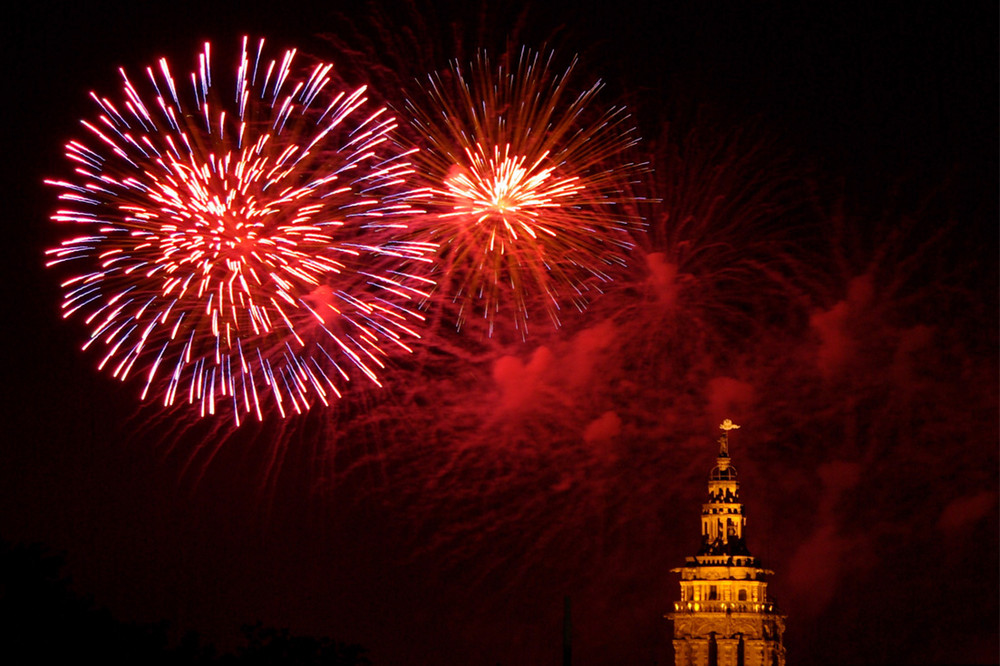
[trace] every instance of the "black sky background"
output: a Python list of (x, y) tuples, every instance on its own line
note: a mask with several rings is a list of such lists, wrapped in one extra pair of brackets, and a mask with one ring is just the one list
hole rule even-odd
[[(686, 143), (689, 158), (716, 133), (772, 136), (830, 218), (842, 217), (845, 275), (801, 290), (811, 294), (797, 325), (784, 320), (773, 336), (762, 320), (733, 348), (730, 366), (698, 361), (705, 346), (671, 327), (660, 347), (626, 326), (612, 301), (597, 304), (559, 334), (542, 332), (527, 343), (474, 343), (476, 362), (465, 367), (421, 359), (400, 369), (407, 385), (286, 424), (250, 427), (226, 439), (205, 424), (139, 407), (135, 384), (121, 385), (94, 370), (95, 358), (78, 352), (82, 329), (59, 319), (57, 278), (42, 267), (42, 252), (58, 238), (47, 219), (56, 201), (41, 181), (65, 170), (62, 146), (92, 112), (88, 91), (117, 92), (119, 65), (135, 71), (164, 54), (183, 69), (206, 38), (220, 54), (249, 32), (336, 62), (338, 53), (316, 34), (351, 30), (338, 11), (363, 24), (370, 9), (333, 3), (93, 5), (71, 7), (19, 5), (5, 19), (4, 180), (7, 184), (4, 283), (0, 537), (64, 550), (75, 587), (125, 621), (169, 621), (179, 634), (193, 628), (224, 647), (251, 621), (364, 644), (376, 664), (559, 664), (563, 595), (573, 598), (574, 660), (577, 664), (671, 663), (669, 626), (662, 618), (678, 593), (673, 568), (697, 548), (697, 516), (712, 460), (716, 423), (726, 415), (744, 424), (732, 447), (750, 517), (749, 546), (778, 572), (772, 588), (788, 615), (789, 663), (996, 663), (998, 646), (997, 375), (997, 9), (995, 3), (835, 3), (819, 8), (797, 3), (585, 3), (526, 7), (513, 3), (487, 9), (435, 3), (428, 24), (481, 23), (498, 40), (514, 25), (531, 46), (547, 39), (585, 54), (584, 68), (629, 102), (652, 144), (670, 143), (657, 134), (666, 121), (701, 138)], [(649, 341), (650, 361), (610, 339)], [(386, 3), (379, 11), (406, 23), (410, 10)], [(803, 255), (817, 255), (815, 236), (802, 232)], [(722, 142), (725, 161), (745, 144)]]

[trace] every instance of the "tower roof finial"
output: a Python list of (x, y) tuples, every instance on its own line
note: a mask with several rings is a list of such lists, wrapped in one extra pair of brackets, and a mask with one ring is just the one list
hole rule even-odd
[(719, 427), (723, 432), (723, 436), (719, 438), (720, 450), (719, 457), (729, 457), (728, 450), (728, 437), (729, 431), (740, 428), (740, 426), (736, 424), (730, 419), (726, 418)]

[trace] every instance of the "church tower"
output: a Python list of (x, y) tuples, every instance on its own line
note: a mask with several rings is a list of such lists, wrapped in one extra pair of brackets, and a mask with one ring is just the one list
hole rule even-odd
[(739, 498), (739, 483), (729, 455), (729, 432), (739, 427), (727, 418), (720, 427), (723, 431), (716, 463), (709, 476), (707, 502), (702, 505), (701, 526), (701, 546), (696, 556), (686, 558), (685, 566), (670, 571), (681, 574), (680, 600), (674, 603), (674, 611), (665, 617), (673, 621), (673, 642), (676, 666), (785, 666), (785, 649), (782, 642), (784, 618), (767, 594), (767, 581), (772, 571), (762, 568), (760, 560), (752, 556), (747, 547), (745, 537), (746, 519)]

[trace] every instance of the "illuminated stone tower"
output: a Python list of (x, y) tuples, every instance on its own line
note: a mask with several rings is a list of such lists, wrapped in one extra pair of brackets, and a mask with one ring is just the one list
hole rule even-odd
[(736, 470), (731, 464), (728, 448), (728, 431), (740, 428), (727, 418), (720, 427), (723, 431), (717, 462), (709, 477), (707, 502), (703, 504), (701, 522), (702, 545), (696, 556), (686, 558), (685, 566), (670, 571), (681, 574), (680, 600), (674, 603), (674, 611), (665, 616), (674, 622), (673, 642), (676, 666), (785, 666), (785, 649), (782, 642), (784, 618), (767, 595), (767, 578), (774, 573), (761, 567), (761, 562), (748, 551), (745, 539), (746, 519), (739, 498), (739, 484)]

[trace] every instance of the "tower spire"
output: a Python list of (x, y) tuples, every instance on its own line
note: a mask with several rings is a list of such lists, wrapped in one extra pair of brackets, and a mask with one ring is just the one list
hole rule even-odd
[(784, 619), (767, 593), (767, 581), (773, 571), (762, 568), (760, 560), (751, 554), (746, 543), (744, 509), (739, 497), (739, 482), (729, 454), (729, 432), (741, 427), (728, 418), (718, 427), (724, 432), (719, 439), (719, 454), (708, 480), (708, 501), (702, 505), (701, 520), (702, 529), (701, 546), (695, 556), (686, 558), (685, 566), (670, 571), (681, 574), (680, 599), (667, 617), (673, 621), (675, 666), (785, 666), (785, 649), (782, 643)]

